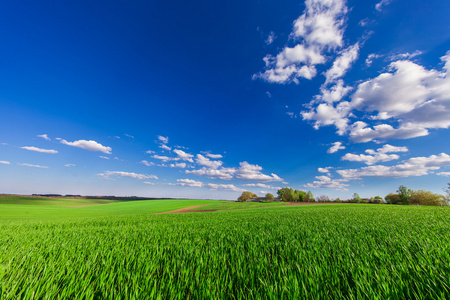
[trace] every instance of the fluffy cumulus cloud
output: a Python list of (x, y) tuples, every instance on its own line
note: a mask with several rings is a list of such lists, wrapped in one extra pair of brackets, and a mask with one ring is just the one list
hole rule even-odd
[(345, 161), (363, 162), (368, 165), (372, 165), (379, 162), (385, 162), (399, 159), (399, 155), (395, 154), (388, 154), (386, 153), (401, 152), (407, 152), (409, 148), (405, 147), (398, 147), (387, 144), (377, 150), (369, 149), (365, 151), (367, 154), (359, 154), (359, 155), (348, 153), (344, 155), (341, 159)]
[(125, 177), (132, 178), (140, 180), (149, 179), (158, 179), (158, 177), (154, 175), (152, 175), (140, 174), (131, 172), (115, 171), (105, 171), (105, 172), (97, 174), (100, 177), (106, 179), (113, 179), (110, 177)]
[[(428, 135), (429, 129), (450, 128), (450, 51), (440, 59), (445, 63), (442, 72), (434, 69), (429, 70), (418, 64), (408, 60), (400, 60), (390, 63), (388, 72), (383, 73), (374, 78), (359, 83), (355, 91), (350, 97), (350, 101), (345, 100), (334, 103), (333, 97), (318, 96), (311, 102), (309, 111), (302, 112), (303, 119), (313, 122), (315, 129), (332, 124), (337, 128), (337, 133), (341, 135), (348, 134), (351, 140), (358, 143), (373, 141), (381, 141), (389, 139), (406, 139)], [(361, 122), (355, 114), (361, 112), (366, 120)], [(339, 99), (339, 94), (344, 94), (336, 92), (334, 99)], [(355, 118), (354, 124), (349, 120)]]
[(8, 161), (0, 161), (0, 164), (9, 165), (10, 165), (10, 162)]
[(330, 173), (330, 169), (332, 169), (332, 167), (328, 167), (324, 168), (319, 167), (318, 170), (318, 172), (323, 173)]
[(286, 46), (282, 51), (275, 56), (267, 55), (264, 59), (266, 66), (265, 71), (254, 75), (254, 78), (261, 78), (269, 82), (278, 83), (299, 82), (298, 78), (303, 78), (310, 79), (316, 76), (317, 72), (315, 65), (326, 63), (325, 54), (329, 51), (342, 47), (343, 43), (343, 38), (345, 18), (347, 12), (347, 8), (344, 0), (307, 0), (304, 12), (294, 23), (294, 27), (291, 36), (294, 41), (299, 43), (292, 47)]
[(206, 183), (199, 181), (188, 179), (177, 179), (177, 185), (183, 186), (196, 187), (204, 187), (213, 190), (225, 190), (238, 191), (242, 191), (244, 190), (237, 187), (232, 184), (224, 184)]
[(431, 171), (435, 171), (445, 166), (450, 166), (450, 156), (444, 153), (437, 155), (432, 155), (428, 157), (414, 157), (404, 161), (399, 164), (393, 166), (377, 165), (359, 168), (360, 169), (345, 169), (335, 171), (346, 180), (350, 180), (361, 179), (365, 177), (392, 178), (416, 176), (421, 176), (429, 174)]
[(182, 160), (187, 161), (192, 163), (193, 161), (193, 155), (185, 152), (184, 151), (179, 149), (176, 149), (172, 151), (176, 154), (177, 154), (177, 158)]
[(228, 168), (212, 169), (204, 167), (203, 168), (195, 170), (186, 170), (185, 172), (188, 174), (207, 177), (209, 178), (227, 180), (233, 179), (233, 175), (237, 172), (235, 168)]
[(240, 163), (240, 167), (237, 169), (236, 174), (236, 179), (248, 181), (258, 181), (262, 182), (277, 181), (282, 181), (284, 180), (277, 175), (273, 173), (270, 175), (263, 174), (261, 171), (262, 167), (258, 165), (249, 164), (249, 163), (245, 161)]
[(196, 161), (197, 164), (209, 168), (214, 169), (218, 169), (221, 165), (222, 167), (223, 162), (218, 160), (211, 160), (204, 156), (200, 154), (197, 154)]
[(31, 164), (25, 163), (18, 163), (18, 165), (23, 166), (37, 168), (41, 168), (45, 169), (49, 168), (48, 166), (44, 166)]
[(328, 176), (322, 176), (318, 176), (314, 177), (318, 180), (313, 181), (312, 183), (308, 183), (304, 185), (304, 187), (311, 188), (327, 188), (341, 190), (347, 190), (346, 187), (350, 185), (343, 183), (347, 180), (341, 179), (333, 179)]
[(327, 150), (327, 153), (332, 154), (330, 153), (335, 153), (340, 150), (345, 149), (345, 146), (342, 145), (342, 142), (334, 142), (331, 147)]
[(170, 164), (170, 167), (173, 168), (186, 168), (187, 166), (187, 164), (185, 163), (178, 163), (174, 164)]
[(61, 143), (67, 145), (87, 150), (92, 151), (97, 151), (102, 152), (106, 154), (111, 154), (112, 149), (111, 148), (111, 147), (104, 146), (97, 142), (93, 140), (78, 140), (73, 142), (69, 142), (64, 139), (57, 138)]
[(20, 148), (27, 150), (43, 153), (54, 154), (58, 153), (58, 151), (57, 150), (45, 149), (39, 148), (32, 146), (24, 146)]

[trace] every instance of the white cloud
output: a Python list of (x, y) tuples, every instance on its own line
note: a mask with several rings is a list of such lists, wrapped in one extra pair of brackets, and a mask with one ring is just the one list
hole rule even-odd
[(156, 165), (152, 162), (148, 162), (147, 160), (143, 160), (139, 163), (141, 163), (147, 166), (151, 166)]
[(243, 186), (248, 187), (256, 187), (268, 189), (277, 190), (281, 189), (281, 187), (271, 186), (266, 184), (260, 183), (255, 183), (251, 184), (243, 184)]
[(351, 140), (357, 143), (363, 143), (371, 141), (377, 141), (391, 139), (408, 139), (428, 135), (428, 130), (422, 127), (412, 123), (408, 123), (402, 124), (399, 128), (395, 128), (388, 124), (382, 124), (373, 126), (373, 129), (369, 127), (367, 123), (360, 121), (356, 121), (351, 127), (349, 135)]
[(167, 144), (169, 140), (169, 138), (167, 137), (162, 136), (158, 135), (157, 137), (159, 140), (165, 144)]
[(344, 25), (347, 8), (345, 4), (345, 0), (306, 0), (306, 7), (303, 14), (294, 22), (294, 26), (291, 36), (295, 41), (300, 40), (301, 42), (293, 47), (286, 47), (275, 57), (268, 55), (264, 58), (266, 65), (266, 71), (253, 75), (253, 79), (260, 78), (269, 82), (278, 83), (286, 83), (290, 82), (299, 83), (298, 78), (312, 79), (317, 73), (315, 65), (322, 64), (326, 61), (324, 52), (332, 50), (342, 46), (343, 42)]
[(102, 152), (107, 154), (111, 154), (112, 149), (109, 147), (104, 146), (97, 142), (93, 140), (78, 140), (73, 142), (69, 142), (63, 139), (57, 138), (63, 144), (91, 151), (97, 151)]
[(111, 177), (127, 177), (136, 179), (140, 180), (147, 179), (158, 179), (158, 177), (154, 175), (152, 175), (140, 174), (131, 172), (115, 171), (105, 171), (104, 173), (96, 174), (99, 176), (105, 179), (111, 179)]
[(351, 169), (337, 170), (337, 173), (341, 175), (345, 180), (350, 180), (361, 179), (365, 177), (392, 178), (416, 176), (420, 176), (427, 175), (431, 171), (439, 170), (441, 167), (450, 166), (450, 156), (444, 153), (437, 155), (432, 155), (428, 157), (414, 157), (404, 161), (398, 165), (390, 166), (379, 165), (364, 167), (357, 169)]
[(214, 159), (218, 159), (223, 158), (223, 156), (219, 154), (212, 154), (208, 152), (201, 152), (204, 154), (208, 157)]
[(18, 165), (23, 166), (38, 168), (49, 168), (48, 166), (44, 166), (36, 165), (25, 163), (18, 163)]
[(325, 84), (335, 81), (345, 75), (345, 74), (352, 64), (358, 57), (359, 51), (359, 42), (353, 45), (342, 51), (340, 55), (334, 62), (331, 68), (325, 72), (326, 80)]
[(252, 165), (245, 161), (240, 163), (240, 167), (237, 169), (236, 174), (236, 178), (241, 180), (250, 181), (258, 181), (262, 182), (277, 181), (282, 181), (284, 180), (277, 175), (273, 173), (270, 175), (268, 175), (261, 173), (262, 168), (258, 165)]
[(130, 138), (134, 139), (135, 137), (129, 134), (123, 134), (126, 136)]
[(59, 152), (58, 151), (49, 149), (45, 149), (39, 148), (32, 146), (25, 146), (20, 148), (25, 149), (26, 149), (26, 150), (38, 152), (43, 153), (55, 154)]
[(147, 182), (141, 182), (148, 185), (155, 185), (155, 183), (153, 182), (149, 182), (145, 181)]
[(333, 104), (323, 103), (319, 104), (317, 107), (313, 108), (309, 111), (302, 111), (301, 113), (304, 120), (309, 120), (314, 121), (314, 128), (318, 129), (323, 126), (331, 125), (335, 125), (338, 130), (338, 135), (343, 135), (347, 130), (349, 121), (348, 117), (351, 110), (350, 102), (345, 101), (341, 101), (335, 108)]
[(409, 148), (405, 147), (398, 147), (387, 144), (382, 147), (376, 150), (368, 149), (364, 152), (368, 153), (367, 155), (363, 154), (358, 155), (349, 153), (345, 154), (341, 159), (342, 160), (359, 162), (363, 162), (368, 165), (372, 165), (378, 162), (384, 162), (399, 159), (399, 155), (393, 154), (387, 154), (385, 153), (400, 152), (407, 152)]
[[(317, 96), (309, 105), (309, 111), (301, 112), (304, 120), (314, 121), (314, 128), (318, 130), (321, 126), (334, 125), (339, 135), (349, 134), (351, 140), (358, 143), (372, 141), (380, 141), (388, 139), (406, 139), (428, 135), (428, 129), (445, 128), (450, 128), (450, 51), (440, 59), (444, 62), (443, 71), (438, 71), (433, 69), (429, 70), (411, 61), (403, 60), (392, 62), (389, 67), (389, 71), (381, 74), (373, 79), (369, 79), (359, 84), (351, 97), (351, 101), (343, 101), (333, 104), (344, 92), (336, 92), (336, 97)], [(357, 119), (352, 125), (349, 118), (359, 118), (352, 112), (361, 111), (365, 119), (374, 121), (372, 125)], [(325, 89), (322, 93), (327, 94)]]
[(321, 93), (320, 95), (316, 95), (314, 98), (313, 103), (320, 102), (332, 103), (340, 101), (343, 97), (347, 95), (352, 89), (352, 88), (348, 86), (344, 86), (344, 82), (342, 79), (338, 79), (335, 84), (329, 88), (325, 85), (322, 85), (320, 89)]
[(10, 165), (10, 162), (8, 161), (0, 161), (0, 164)]
[(345, 146), (342, 146), (342, 142), (336, 142), (332, 143), (333, 146), (328, 149), (327, 152), (327, 153), (332, 154), (330, 153), (335, 153), (340, 150), (345, 149)]
[(156, 159), (160, 160), (164, 162), (167, 162), (172, 160), (174, 159), (167, 156), (153, 155), (152, 157)]
[(407, 53), (394, 54), (390, 56), (389, 55), (389, 59), (392, 61), (399, 60), (409, 60), (413, 58), (422, 54), (424, 52), (417, 50), (412, 53), (406, 52)]
[(443, 176), (450, 176), (450, 172), (438, 172), (440, 173), (436, 173), (436, 175)]
[(319, 179), (310, 183), (308, 183), (302, 186), (309, 188), (326, 188), (342, 190), (347, 190), (346, 187), (350, 185), (343, 183), (346, 181), (342, 179), (331, 179), (330, 177), (326, 176), (317, 176), (314, 178)]
[(318, 172), (323, 173), (329, 173), (330, 171), (331, 168), (332, 170), (332, 167), (328, 167), (324, 168), (319, 167), (318, 170)]
[(161, 144), (159, 147), (159, 148), (163, 148), (162, 149), (170, 151), (171, 149), (171, 147), (170, 147), (165, 144)]
[(66, 164), (63, 166), (68, 167), (73, 167), (77, 165), (73, 164)]
[(42, 138), (46, 140), (50, 140), (50, 139), (47, 134), (41, 134), (43, 135), (38, 135), (36, 136)]
[(203, 168), (196, 170), (188, 170), (184, 171), (188, 174), (191, 174), (199, 176), (204, 176), (210, 178), (215, 178), (224, 180), (228, 180), (232, 179), (234, 174), (236, 173), (236, 169), (234, 168), (229, 168), (211, 169), (204, 167)]
[(272, 44), (275, 39), (276, 39), (275, 33), (272, 30), (265, 41), (265, 44), (268, 45)]
[(104, 156), (98, 156), (103, 159), (109, 160), (111, 158)]
[(373, 62), (373, 60), (379, 58), (383, 56), (381, 55), (377, 55), (379, 54), (371, 53), (373, 54), (369, 54), (365, 61), (367, 67), (371, 66)]
[(146, 153), (149, 154), (153, 154), (157, 152), (151, 150), (147, 150)]
[(208, 188), (212, 190), (227, 190), (238, 191), (242, 191), (244, 190), (237, 187), (232, 184), (224, 184), (204, 183), (199, 181), (187, 179), (177, 179), (177, 184), (181, 186), (200, 187), (204, 187)]
[(213, 161), (204, 156), (200, 154), (197, 154), (196, 161), (197, 164), (213, 169), (218, 169), (224, 163), (221, 161)]
[(178, 168), (186, 168), (187, 166), (187, 164), (185, 163), (178, 163), (174, 164), (170, 164), (170, 167), (175, 168), (175, 167)]
[(178, 157), (176, 158), (187, 161), (192, 163), (193, 161), (193, 159), (191, 158), (195, 157), (191, 154), (187, 153), (182, 150), (178, 149), (173, 150), (173, 152), (177, 154)]
[(389, 5), (392, 0), (382, 0), (375, 5), (375, 9), (379, 11), (382, 11), (382, 8), (385, 6)]
[(203, 182), (189, 179), (177, 179), (178, 185), (184, 186), (197, 187), (203, 187)]
[(300, 38), (304, 39), (306, 43), (318, 45), (322, 47), (333, 48), (341, 47), (343, 38), (345, 17), (347, 12), (347, 8), (344, 0), (305, 0), (306, 8), (304, 12), (294, 23), (294, 29), (292, 35), (296, 38)]

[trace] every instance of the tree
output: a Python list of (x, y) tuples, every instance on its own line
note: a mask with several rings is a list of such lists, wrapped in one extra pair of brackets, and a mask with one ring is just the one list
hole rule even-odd
[(441, 206), (446, 204), (445, 198), (444, 196), (439, 194), (435, 194), (429, 191), (419, 190), (415, 191), (410, 191), (410, 193), (409, 204), (414, 205), (420, 205), (437, 206)]
[(352, 202), (359, 203), (361, 202), (361, 199), (358, 193), (354, 193), (352, 200)]
[(265, 196), (265, 200), (268, 201), (273, 201), (274, 199), (274, 195), (270, 193), (267, 193)]
[(407, 189), (405, 186), (401, 185), (400, 185), (397, 191), (397, 192), (400, 196), (401, 203), (399, 203), (405, 205), (409, 204), (409, 200), (411, 195), (411, 190)]
[(399, 194), (391, 193), (389, 193), (385, 198), (386, 203), (389, 204), (401, 204), (401, 199)]
[(444, 190), (446, 193), (446, 197), (447, 205), (450, 205), (450, 183), (448, 183), (448, 185), (447, 189), (444, 189)]
[(328, 196), (326, 195), (321, 195), (316, 198), (317, 202), (330, 202), (330, 200)]
[(238, 199), (239, 202), (244, 202), (248, 200), (249, 199), (253, 198), (257, 198), (258, 196), (255, 194), (249, 191), (244, 191), (240, 197)]
[(315, 199), (311, 191), (308, 191), (305, 198), (305, 202), (315, 202)]

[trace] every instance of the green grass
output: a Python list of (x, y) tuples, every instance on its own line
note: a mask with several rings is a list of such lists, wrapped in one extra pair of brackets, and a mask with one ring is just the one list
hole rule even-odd
[[(429, 207), (343, 204), (339, 205), (289, 206), (243, 203), (244, 207), (257, 209), (239, 209), (190, 214), (130, 214), (138, 208), (130, 208), (126, 214), (126, 207), (148, 200), (91, 207), (89, 209), (108, 207), (110, 211), (120, 208), (123, 214), (78, 218), (0, 219), (0, 299), (64, 299), (69, 298), (106, 299), (184, 299), (188, 298), (241, 299), (337, 299), (448, 299), (450, 294), (450, 210), (446, 207)], [(217, 202), (209, 205), (224, 206), (229, 204)], [(158, 202), (166, 208), (170, 203)], [(230, 207), (239, 208), (238, 202)]]
[(72, 218), (102, 216), (136, 214), (144, 214), (164, 212), (197, 205), (213, 204), (217, 201), (209, 200), (185, 200), (181, 199), (173, 200), (150, 200), (128, 201), (88, 199), (68, 198), (50, 198), (26, 196), (4, 195), (0, 196), (0, 219), (22, 219), (33, 218), (37, 219), (62, 218)]

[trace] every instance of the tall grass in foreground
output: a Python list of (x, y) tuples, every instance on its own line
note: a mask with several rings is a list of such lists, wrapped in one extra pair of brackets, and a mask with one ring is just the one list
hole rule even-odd
[(278, 298), (289, 299), (296, 298), (319, 299), (334, 298), (409, 299), (449, 299), (450, 288), (450, 210), (446, 208), (355, 205), (290, 207), (255, 210), (189, 214), (112, 216), (70, 220), (58, 220), (0, 221), (0, 293), (2, 299), (113, 298), (141, 299), (156, 298), (174, 299), (199, 298)]

